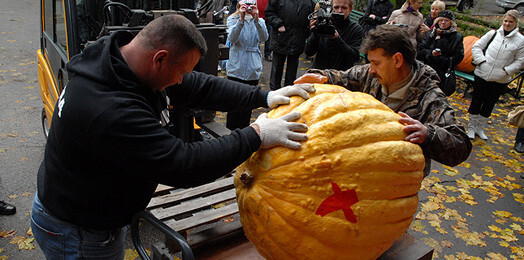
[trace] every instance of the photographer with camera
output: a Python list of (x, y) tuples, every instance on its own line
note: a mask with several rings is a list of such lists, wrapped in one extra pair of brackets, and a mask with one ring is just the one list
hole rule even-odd
[[(232, 80), (250, 85), (257, 86), (259, 81), (262, 70), (262, 55), (259, 46), (261, 42), (265, 42), (268, 38), (268, 34), (264, 19), (259, 17), (259, 13), (256, 0), (240, 0), (237, 5), (237, 11), (229, 16), (227, 22), (228, 39), (231, 44), (229, 52), (229, 60), (227, 64), (227, 78)], [(251, 118), (251, 109), (242, 109), (244, 110), (231, 111), (227, 113), (227, 118), (226, 127), (231, 130), (240, 129), (248, 126)]]
[(352, 22), (349, 18), (349, 14), (352, 10), (353, 6), (353, 0), (332, 0), (330, 5), (329, 1), (319, 1), (319, 9), (310, 15), (310, 24), (312, 33), (306, 42), (305, 53), (308, 57), (316, 54), (312, 68), (319, 69), (331, 69), (346, 70), (350, 68), (359, 60), (360, 56), (359, 50), (364, 34), (362, 28), (356, 23)]

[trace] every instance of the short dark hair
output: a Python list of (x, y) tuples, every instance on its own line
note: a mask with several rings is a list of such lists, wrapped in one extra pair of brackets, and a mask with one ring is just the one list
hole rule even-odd
[(144, 47), (153, 49), (166, 48), (176, 56), (195, 48), (200, 52), (201, 56), (205, 55), (207, 51), (207, 47), (206, 42), (199, 30), (196, 27), (190, 20), (181, 15), (166, 15), (153, 20), (140, 31), (139, 34), (143, 39), (142, 40)]
[(389, 55), (392, 56), (398, 52), (402, 54), (405, 61), (408, 65), (414, 64), (416, 55), (416, 49), (411, 41), (406, 29), (393, 25), (381, 25), (374, 29), (369, 31), (362, 43), (360, 53), (367, 54), (369, 50), (375, 50), (381, 48)]

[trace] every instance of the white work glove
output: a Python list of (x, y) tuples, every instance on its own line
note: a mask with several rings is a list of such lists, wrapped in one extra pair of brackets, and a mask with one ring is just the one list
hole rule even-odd
[(287, 86), (277, 90), (269, 92), (267, 98), (267, 103), (269, 108), (274, 108), (280, 105), (289, 104), (290, 100), (289, 97), (297, 95), (305, 99), (309, 99), (309, 93), (314, 93), (315, 89), (312, 84), (303, 83), (305, 84), (299, 84)]
[(260, 131), (261, 145), (261, 149), (265, 149), (280, 145), (292, 149), (301, 149), (301, 144), (297, 141), (303, 141), (307, 140), (307, 134), (297, 132), (306, 132), (308, 129), (307, 125), (302, 123), (290, 122), (297, 119), (301, 116), (299, 112), (292, 112), (275, 119), (268, 119), (266, 113), (261, 114), (253, 124), (257, 125)]

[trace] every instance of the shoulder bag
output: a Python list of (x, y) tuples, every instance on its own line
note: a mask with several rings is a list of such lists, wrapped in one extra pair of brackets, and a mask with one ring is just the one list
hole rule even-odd
[[(486, 46), (482, 51), (485, 56), (485, 53), (487, 49), (495, 37), (497, 33), (495, 29), (494, 33), (495, 32), (488, 42)], [(471, 64), (476, 67), (478, 64), (473, 60), (472, 59)]]
[(446, 96), (450, 96), (455, 92), (456, 88), (456, 76), (454, 70), (452, 66), (453, 62), (453, 58), (451, 58), (447, 69), (442, 80), (440, 87)]

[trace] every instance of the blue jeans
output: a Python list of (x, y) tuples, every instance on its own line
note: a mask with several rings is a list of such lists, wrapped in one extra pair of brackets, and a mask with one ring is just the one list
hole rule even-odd
[[(98, 230), (86, 229), (58, 219), (52, 216), (45, 208), (38, 198), (38, 192), (33, 201), (31, 217), (31, 225), (34, 236), (45, 256), (47, 260), (62, 259), (124, 259), (125, 253), (124, 244), (127, 227), (118, 228), (113, 230)], [(101, 216), (101, 221), (103, 220), (103, 216)]]

